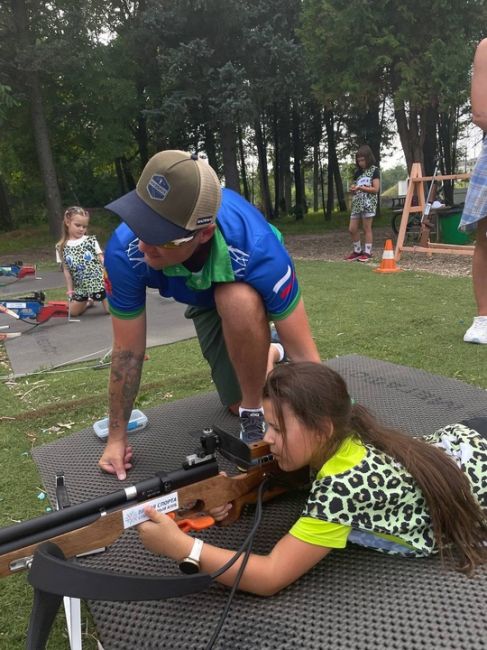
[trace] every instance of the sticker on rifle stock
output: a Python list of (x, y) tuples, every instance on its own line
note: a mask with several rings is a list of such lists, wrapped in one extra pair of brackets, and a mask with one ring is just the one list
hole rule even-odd
[(144, 511), (144, 507), (148, 505), (156, 509), (157, 511), (165, 514), (179, 509), (178, 493), (174, 492), (169, 494), (160, 496), (153, 499), (126, 509), (123, 512), (123, 520), (124, 530), (149, 520), (149, 518)]

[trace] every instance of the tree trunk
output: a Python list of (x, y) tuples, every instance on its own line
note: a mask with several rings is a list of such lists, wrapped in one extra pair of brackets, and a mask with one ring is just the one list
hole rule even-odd
[(327, 111), (325, 117), (325, 126), (327, 135), (328, 147), (328, 174), (331, 175), (335, 182), (338, 202), (340, 211), (346, 211), (347, 207), (345, 199), (345, 195), (339, 165), (336, 147), (336, 140), (334, 126), (334, 117), (332, 111)]
[[(454, 116), (450, 112), (442, 111), (438, 113), (438, 140), (441, 157), (444, 163), (444, 174), (455, 174), (456, 162), (456, 144), (458, 133), (458, 116), (456, 110)], [(453, 205), (454, 201), (454, 181), (444, 181), (444, 197), (447, 205)]]
[[(61, 233), (62, 215), (62, 205), (58, 182), (49, 136), (48, 126), (45, 118), (40, 80), (37, 71), (25, 71), (25, 82), (29, 95), (33, 128), (39, 165), (43, 181), (48, 217), (49, 232), (53, 238), (59, 238)], [(18, 37), (20, 47), (26, 50), (31, 47), (34, 40), (29, 33), (27, 13), (24, 0), (12, 0), (12, 5)]]
[(114, 159), (114, 161), (116, 174), (119, 186), (120, 191), (120, 195), (126, 194), (128, 192), (125, 179), (121, 156)]
[(136, 82), (136, 91), (138, 103), (138, 113), (136, 122), (135, 135), (140, 157), (141, 168), (144, 168), (149, 159), (148, 148), (147, 120), (143, 112), (145, 105), (144, 93), (145, 89), (144, 83), (139, 78)]
[(220, 176), (220, 172), (216, 150), (215, 138), (213, 130), (206, 125), (205, 124), (204, 131), (205, 150), (208, 157), (208, 161), (210, 165), (215, 171)]
[(245, 157), (244, 145), (243, 138), (243, 134), (241, 125), (239, 122), (238, 129), (238, 143), (240, 159), (241, 174), (242, 182), (244, 193), (245, 198), (249, 201), (250, 199), (249, 184), (248, 186), (247, 171)]
[(327, 200), (326, 205), (325, 220), (331, 220), (331, 218), (334, 206), (334, 191), (333, 178), (334, 178), (331, 160), (331, 150), (334, 142), (333, 119), (330, 111), (325, 111), (324, 118), (326, 137), (327, 135)]
[(237, 164), (237, 153), (235, 131), (233, 125), (225, 123), (221, 127), (222, 157), (223, 159), (223, 172), (225, 179), (225, 183), (226, 187), (240, 193), (240, 189), (239, 176)]
[(326, 211), (325, 202), (324, 182), (323, 167), (324, 166), (320, 165), (320, 179), (321, 193), (322, 207), (324, 218), (325, 220), (329, 220), (329, 218)]
[(319, 209), (320, 182), (320, 171), (319, 148), (319, 144), (315, 144), (313, 147), (313, 209), (316, 213)]
[(321, 174), (320, 145), (323, 136), (322, 119), (322, 110), (316, 105), (313, 111), (313, 211), (318, 212), (320, 201), (320, 188), (322, 179)]
[(375, 158), (377, 166), (380, 166), (380, 154), (382, 134), (381, 106), (378, 100), (370, 104), (364, 115), (364, 131), (363, 136), (364, 142), (369, 145)]
[(301, 153), (302, 149), (299, 117), (296, 108), (293, 108), (292, 113), (292, 133), (293, 151), (294, 163), (293, 167), (295, 192), (295, 203), (294, 212), (296, 220), (303, 219), (305, 210), (304, 205), (301, 162), (302, 163)]
[(332, 214), (334, 207), (334, 193), (333, 172), (332, 167), (330, 163), (330, 152), (328, 152), (327, 180), (327, 199), (325, 220), (331, 220)]
[(283, 107), (279, 122), (279, 176), (279, 182), (280, 212), (284, 214), (289, 214), (291, 209), (292, 201), (292, 183), (290, 165), (291, 142), (290, 137), (289, 112), (289, 105)]
[(44, 112), (42, 94), (39, 79), (36, 73), (29, 73), (28, 86), (29, 84), (32, 117), (33, 127), (39, 164), (43, 180), (48, 216), (49, 231), (52, 237), (56, 239), (60, 237), (63, 211), (57, 176), (50, 141), (48, 128)]
[(280, 217), (281, 197), (282, 185), (281, 181), (280, 160), (279, 124), (279, 120), (277, 114), (277, 108), (274, 104), (273, 109), (273, 117), (272, 115), (273, 127), (274, 153), (274, 218), (276, 219)]
[(5, 187), (2, 179), (0, 175), (0, 230), (7, 231), (13, 229), (13, 222), (9, 205), (5, 188)]
[(421, 114), (414, 110), (410, 110), (409, 119), (403, 102), (398, 102), (394, 99), (394, 112), (400, 139), (406, 161), (408, 171), (410, 171), (413, 162), (420, 162), (424, 170), (423, 144), (421, 136), (421, 125), (420, 127)]
[(333, 162), (333, 170), (335, 183), (337, 194), (338, 205), (341, 212), (347, 211), (347, 206), (345, 198), (345, 194), (338, 159), (335, 147), (334, 154), (332, 158)]
[(436, 128), (438, 119), (437, 111), (434, 106), (429, 106), (425, 111), (424, 136), (423, 148), (424, 170), (425, 175), (432, 175), (436, 165), (438, 155), (437, 146)]
[(121, 164), (125, 181), (128, 193), (136, 188), (136, 183), (129, 165), (129, 162), (125, 156), (121, 156)]
[(268, 220), (273, 220), (272, 203), (270, 193), (267, 162), (267, 155), (264, 137), (260, 120), (258, 118), (254, 124), (256, 144), (258, 156), (261, 192), (261, 196), (263, 211)]

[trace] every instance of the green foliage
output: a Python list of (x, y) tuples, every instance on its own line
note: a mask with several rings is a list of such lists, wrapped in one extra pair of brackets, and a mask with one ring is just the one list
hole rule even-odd
[(424, 6), (410, 0), (399, 3), (329, 0), (182, 0), (131, 2), (92, 0), (55, 0), (46, 4), (24, 0), (31, 39), (24, 42), (15, 30), (14, 9), (24, 3), (6, 3), (0, 24), (0, 119), (2, 123), (0, 166), (9, 204), (17, 224), (32, 216), (45, 219), (43, 180), (38, 163), (29, 102), (29, 75), (36, 73), (41, 85), (44, 109), (63, 202), (101, 206), (123, 190), (115, 173), (114, 160), (123, 158), (135, 179), (147, 157), (161, 148), (205, 149), (214, 165), (221, 170), (224, 128), (243, 128), (248, 165), (254, 155), (254, 128), (257, 118), (263, 124), (263, 138), (271, 157), (277, 133), (281, 147), (287, 146), (292, 108), (299, 114), (303, 164), (309, 173), (312, 149), (319, 142), (322, 158), (328, 148), (322, 134), (322, 107), (334, 111), (338, 152), (343, 158), (366, 139), (387, 144), (391, 128), (381, 111), (386, 97), (407, 111), (434, 105), (446, 121), (455, 121), (468, 104), (469, 72), (475, 42), (483, 35), (486, 15), (485, 0), (435, 0)]
[[(363, 112), (390, 94), (396, 111), (405, 110), (411, 121), (411, 133), (401, 132), (404, 147), (408, 138), (419, 137), (426, 128), (422, 112), (429, 108), (447, 111), (456, 110), (467, 102), (470, 84), (468, 72), (472, 62), (474, 45), (484, 31), (486, 12), (486, 1), (459, 2), (455, 0), (438, 0), (420, 5), (414, 1), (373, 3), (354, 0), (344, 3), (339, 0), (304, 0), (301, 33), (314, 74), (314, 89), (319, 100), (333, 108), (339, 103), (342, 114), (348, 110), (352, 113), (351, 128), (358, 129), (353, 113)], [(419, 112), (417, 125), (414, 124), (415, 112)]]
[(393, 167), (388, 169), (381, 169), (381, 186), (382, 192), (386, 191), (397, 184), (397, 182), (406, 180), (408, 176), (407, 168), (402, 164), (398, 164)]

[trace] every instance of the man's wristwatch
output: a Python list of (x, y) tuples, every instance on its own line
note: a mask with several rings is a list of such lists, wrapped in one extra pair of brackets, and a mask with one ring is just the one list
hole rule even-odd
[(180, 561), (179, 568), (183, 573), (188, 574), (194, 574), (199, 572), (200, 568), (200, 558), (204, 542), (201, 539), (195, 538), (193, 546), (189, 555)]

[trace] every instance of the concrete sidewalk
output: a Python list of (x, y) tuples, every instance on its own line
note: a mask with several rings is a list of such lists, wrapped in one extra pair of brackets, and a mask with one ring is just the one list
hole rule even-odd
[(63, 273), (59, 271), (40, 271), (38, 279), (33, 276), (27, 276), (21, 279), (8, 276), (0, 276), (0, 297), (12, 295), (28, 295), (35, 291), (42, 291), (47, 289), (60, 288), (65, 287), (65, 281)]
[[(90, 359), (95, 360), (100, 359), (111, 349), (112, 341), (111, 319), (104, 311), (101, 305), (97, 305), (84, 313), (77, 322), (73, 321), (69, 322), (66, 318), (54, 318), (33, 328), (28, 324), (0, 314), (0, 325), (8, 325), (10, 329), (1, 331), (17, 331), (25, 332), (22, 336), (5, 342), (7, 352), (12, 368), (13, 374), (17, 376), (60, 365)], [(192, 321), (183, 317), (186, 306), (169, 299), (160, 297), (156, 290), (147, 290), (147, 347), (162, 345), (194, 337), (195, 333)], [(27, 289), (26, 294), (32, 291)]]

